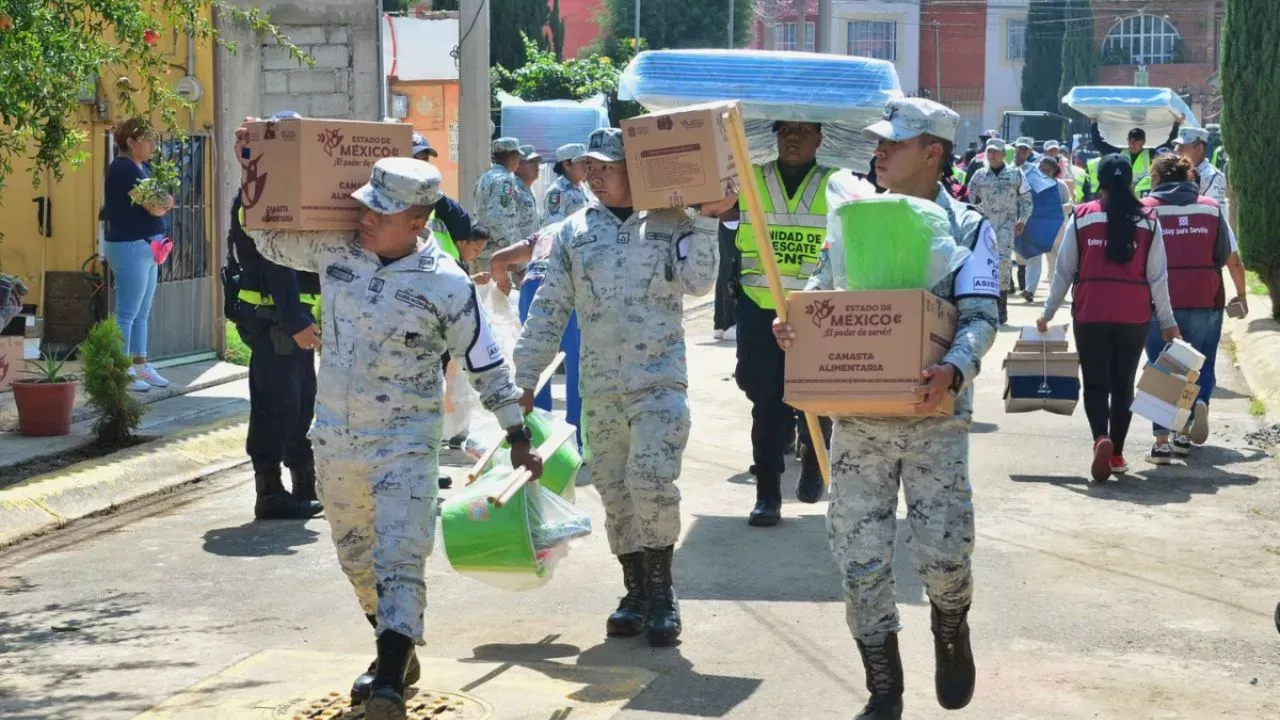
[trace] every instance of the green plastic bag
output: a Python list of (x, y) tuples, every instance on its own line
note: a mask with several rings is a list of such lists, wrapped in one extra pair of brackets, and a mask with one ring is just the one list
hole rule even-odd
[(462, 575), (499, 588), (516, 591), (541, 587), (550, 581), (555, 566), (567, 553), (569, 541), (589, 535), (591, 528), (589, 516), (540, 484), (530, 483), (521, 488), (508, 503), (499, 508), (492, 505), (488, 498), (499, 493), (510, 475), (511, 468), (501, 467), (483, 474), (474, 484), (457, 489), (443, 504), (441, 511), (441, 531), (446, 554), (452, 567)]
[[(563, 498), (573, 501), (576, 477), (583, 462), (575, 439), (570, 439), (548, 458), (544, 458), (543, 473), (539, 481), (542, 485)], [(525, 416), (525, 422), (532, 435), (532, 444), (535, 448), (548, 440), (557, 429), (566, 425), (563, 421), (558, 420), (544, 410), (536, 409)], [(509, 465), (509, 444), (504, 440), (501, 445), (501, 451), (495, 454), (493, 459), (485, 469), (486, 473), (505, 464)]]
[(840, 222), (848, 290), (924, 289), (931, 286), (930, 273), (933, 260), (935, 239), (950, 239), (949, 222), (942, 208), (931, 202), (899, 195), (880, 195), (848, 202), (835, 208)]

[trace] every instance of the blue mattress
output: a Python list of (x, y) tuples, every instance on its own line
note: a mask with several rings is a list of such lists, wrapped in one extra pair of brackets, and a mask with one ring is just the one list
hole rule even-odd
[(1125, 147), (1128, 131), (1138, 126), (1146, 132), (1149, 146), (1155, 146), (1165, 142), (1178, 118), (1185, 117), (1184, 126), (1200, 127), (1199, 122), (1186, 102), (1170, 88), (1118, 86), (1077, 86), (1062, 98), (1061, 102), (1084, 115), (1097, 118), (1100, 132), (1107, 143), (1117, 147)]

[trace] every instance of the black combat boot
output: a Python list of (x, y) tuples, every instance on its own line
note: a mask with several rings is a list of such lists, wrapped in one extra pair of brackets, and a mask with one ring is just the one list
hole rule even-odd
[(825, 489), (816, 453), (811, 443), (805, 442), (802, 447), (801, 472), (796, 492), (796, 497), (800, 502), (812, 504), (818, 502), (822, 499)]
[(260, 520), (271, 519), (309, 519), (324, 511), (320, 504), (314, 501), (304, 501), (296, 498), (284, 489), (280, 471), (255, 473), (255, 488), (256, 492), (255, 517)]
[[(378, 661), (376, 658), (369, 666), (368, 670), (354, 681), (350, 695), (352, 704), (357, 706), (364, 703), (370, 699), (378, 667)], [(404, 683), (406, 687), (415, 685), (420, 680), (421, 668), (415, 652), (411, 652), (404, 675)], [(376, 630), (377, 624), (376, 616), (366, 615), (366, 619)]]
[(674, 546), (668, 546), (663, 548), (645, 548), (644, 553), (646, 568), (646, 592), (649, 602), (649, 608), (646, 631), (649, 645), (655, 647), (675, 646), (682, 629), (677, 600), (674, 591), (672, 573), (672, 565)]
[(648, 597), (646, 593), (645, 553), (640, 551), (617, 556), (622, 568), (626, 593), (622, 598), (616, 611), (610, 615), (607, 621), (607, 635), (614, 637), (630, 637), (638, 635), (645, 631), (648, 607)]
[(307, 465), (289, 468), (291, 478), (292, 494), (297, 501), (304, 502), (318, 501), (316, 490), (316, 484), (317, 480), (314, 465)]
[(1007, 296), (1003, 294), (997, 298), (999, 324), (1003, 326), (1007, 324), (1008, 320), (1007, 301)]
[(960, 709), (966, 707), (972, 699), (976, 673), (972, 652), (967, 621), (968, 606), (958, 610), (943, 610), (931, 602), (931, 624), (935, 646), (935, 685), (937, 700), (944, 709)]
[(405, 695), (408, 662), (413, 655), (413, 643), (411, 639), (392, 630), (385, 630), (377, 639), (378, 660), (372, 687), (372, 694), (365, 705), (364, 720), (406, 720), (407, 714)]
[(749, 517), (749, 526), (776, 526), (781, 520), (781, 474), (777, 472), (764, 471), (757, 468), (757, 502)]
[(1019, 290), (1026, 291), (1026, 277), (1027, 267), (1024, 263), (1017, 265), (1017, 286)]
[(870, 694), (869, 701), (855, 720), (901, 720), (903, 713), (903, 672), (896, 633), (889, 633), (882, 645), (868, 645), (861, 641), (856, 641), (863, 662), (866, 679), (866, 687)]

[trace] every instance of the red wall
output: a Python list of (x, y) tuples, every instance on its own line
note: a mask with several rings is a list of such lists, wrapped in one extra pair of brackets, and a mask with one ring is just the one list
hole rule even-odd
[(603, 0), (560, 0), (560, 9), (565, 28), (565, 43), (564, 56), (568, 58), (577, 56), (582, 49), (593, 44), (599, 35), (599, 26), (595, 18), (603, 9)]
[[(987, 2), (983, 0), (962, 3), (925, 0), (921, 8), (920, 33), (920, 90), (929, 89), (931, 93), (939, 86), (935, 75), (937, 47), (941, 49), (941, 101), (979, 102), (984, 99), (986, 44), (986, 20)], [(932, 24), (935, 19), (939, 22), (939, 29), (936, 36)]]

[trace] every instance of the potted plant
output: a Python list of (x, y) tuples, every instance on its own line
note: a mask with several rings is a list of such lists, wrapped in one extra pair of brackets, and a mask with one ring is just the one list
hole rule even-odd
[(19, 429), (21, 434), (29, 436), (54, 436), (70, 434), (77, 382), (73, 377), (61, 374), (66, 360), (74, 350), (58, 359), (46, 353), (38, 360), (26, 360), (26, 373), (35, 377), (16, 380), (12, 387), (19, 418)]

